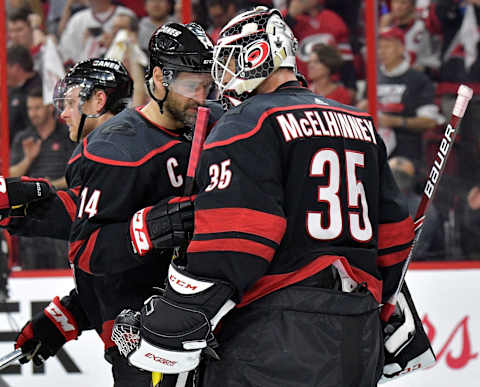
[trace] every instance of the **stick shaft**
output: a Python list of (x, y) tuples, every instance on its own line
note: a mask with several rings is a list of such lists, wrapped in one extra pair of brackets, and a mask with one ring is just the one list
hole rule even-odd
[(405, 276), (409, 265), (414, 255), (416, 246), (420, 238), (427, 210), (437, 190), (447, 162), (450, 153), (453, 146), (459, 125), (473, 93), (471, 89), (461, 84), (458, 90), (455, 105), (449, 122), (445, 129), (444, 135), (441, 141), (427, 180), (422, 196), (421, 200), (414, 219), (415, 231), (415, 236), (412, 243), (412, 247), (402, 269), (402, 273), (398, 287), (394, 295), (395, 302), (405, 280)]
[(17, 349), (0, 358), (0, 370), (4, 369), (12, 363), (21, 358), (24, 356), (21, 349)]
[(210, 109), (203, 107), (199, 107), (198, 110), (195, 128), (194, 135), (192, 143), (187, 171), (185, 183), (184, 196), (188, 196), (192, 194), (194, 186), (195, 173), (203, 146), (205, 140), (208, 122), (208, 120)]

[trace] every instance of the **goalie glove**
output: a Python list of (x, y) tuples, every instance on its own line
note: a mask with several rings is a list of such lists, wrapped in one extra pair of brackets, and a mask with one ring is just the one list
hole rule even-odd
[(394, 313), (384, 325), (384, 336), (385, 358), (383, 373), (379, 383), (384, 383), (414, 371), (432, 366), (436, 360), (435, 355), (431, 347), (430, 342), (425, 332), (406, 284), (405, 284), (399, 294)]
[(193, 197), (170, 197), (153, 206), (148, 207), (136, 212), (132, 218), (130, 224), (130, 235), (134, 252), (140, 256), (144, 256), (153, 249), (164, 249), (177, 247), (183, 244), (188, 238), (189, 233), (193, 232), (194, 211), (193, 204)]
[(33, 317), (21, 330), (16, 339), (15, 348), (21, 348), (24, 355), (26, 355), (19, 361), (24, 364), (32, 359), (35, 365), (41, 365), (49, 356), (54, 356), (63, 345), (68, 341), (75, 339), (79, 336), (80, 332), (77, 322), (72, 313), (62, 302), (68, 303), (69, 295), (61, 300), (56, 296), (49, 305), (44, 310)]
[(32, 202), (45, 199), (51, 196), (55, 191), (47, 180), (39, 178), (36, 179), (23, 176), (22, 177), (6, 178), (0, 175), (0, 226), (4, 227), (8, 225), (10, 216), (24, 216), (26, 213), (26, 206)]
[[(233, 288), (227, 283), (210, 279), (196, 277), (171, 264), (169, 269), (167, 286), (164, 295), (154, 296), (147, 300), (140, 313), (139, 336), (137, 344), (130, 346), (116, 342), (119, 348), (128, 348), (133, 350), (122, 353), (127, 355), (129, 361), (132, 365), (145, 370), (170, 374), (176, 374), (191, 371), (199, 365), (202, 353), (218, 358), (213, 349), (216, 345), (213, 331), (217, 323), (236, 305), (231, 299), (234, 294)], [(130, 320), (135, 321), (134, 312), (130, 312)], [(114, 331), (121, 321), (115, 320)], [(125, 337), (132, 338), (128, 333)], [(112, 340), (117, 340), (113, 335)]]

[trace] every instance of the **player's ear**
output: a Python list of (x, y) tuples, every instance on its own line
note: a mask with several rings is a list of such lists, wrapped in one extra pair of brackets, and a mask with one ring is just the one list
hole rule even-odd
[(97, 90), (95, 93), (94, 97), (95, 109), (96, 113), (99, 113), (104, 109), (107, 102), (107, 96), (104, 90)]
[(163, 98), (164, 94), (164, 87), (162, 83), (163, 79), (163, 75), (162, 70), (160, 67), (156, 66), (153, 70), (153, 73), (152, 80), (154, 84), (154, 89), (153, 87), (154, 92), (158, 99), (159, 98)]

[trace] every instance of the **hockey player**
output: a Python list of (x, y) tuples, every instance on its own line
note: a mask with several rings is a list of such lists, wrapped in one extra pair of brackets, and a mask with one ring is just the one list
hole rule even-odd
[[(73, 155), (67, 171), (67, 180), (77, 197), (62, 195), (65, 217), (71, 218), (69, 236), (70, 243), (69, 260), (74, 268), (76, 287), (67, 297), (54, 299), (46, 309), (23, 328), (17, 340), (17, 347), (21, 347), (36, 363), (55, 354), (66, 341), (76, 338), (83, 330), (95, 328), (104, 342), (107, 360), (111, 361), (115, 387), (150, 385), (151, 374), (128, 366), (126, 360), (120, 356), (111, 338), (113, 318), (125, 308), (140, 308), (153, 287), (162, 284), (171, 258), (171, 249), (192, 225), (188, 215), (193, 216), (190, 202), (160, 201), (181, 193), (189, 155), (191, 131), (198, 106), (203, 105), (211, 83), (212, 44), (200, 27), (193, 23), (186, 25), (171, 23), (156, 30), (150, 42), (150, 65), (146, 80), (152, 99), (145, 107), (125, 110), (98, 127), (80, 143)], [(89, 76), (97, 72), (93, 69), (85, 75), (85, 81), (77, 83), (80, 99), (87, 91)], [(95, 64), (118, 70), (114, 63), (108, 60), (98, 60)], [(75, 103), (67, 100), (63, 114), (67, 121), (69, 106), (74, 107)], [(68, 98), (75, 92), (69, 86), (62, 95)], [(98, 78), (110, 80), (109, 71), (103, 71)], [(86, 104), (80, 103), (80, 112)]]
[(217, 123), (205, 142), (197, 174), (200, 192), (195, 200), (195, 226), (193, 239), (188, 247), (186, 268), (171, 263), (165, 292), (148, 300), (140, 315), (140, 343), (128, 356), (130, 363), (140, 368), (169, 373), (182, 373), (193, 369), (199, 364), (202, 354), (221, 358), (205, 362), (202, 387), (225, 386), (375, 386), (382, 372), (383, 346), (379, 306), (391, 296), (398, 284), (402, 267), (414, 235), (413, 225), (388, 166), (385, 146), (376, 132), (371, 115), (321, 97), (300, 86), (295, 76), (295, 38), (277, 10), (259, 7), (236, 16), (222, 30), (214, 52), (213, 77), (221, 92), (224, 105), (231, 108)]

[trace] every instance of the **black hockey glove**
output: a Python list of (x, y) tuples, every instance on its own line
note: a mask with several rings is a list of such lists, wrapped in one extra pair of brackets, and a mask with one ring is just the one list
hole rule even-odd
[(130, 235), (134, 253), (143, 256), (153, 249), (162, 249), (178, 247), (188, 240), (189, 233), (193, 231), (194, 214), (193, 197), (171, 197), (163, 200), (154, 206), (147, 207), (135, 213), (130, 222)]
[(379, 383), (383, 383), (417, 370), (432, 366), (436, 361), (435, 356), (412, 299), (407, 287), (404, 285), (398, 297), (394, 312), (384, 325), (384, 347), (385, 359), (383, 373)]
[(8, 225), (11, 216), (22, 216), (26, 215), (26, 206), (30, 203), (50, 197), (55, 191), (47, 180), (40, 178), (36, 179), (23, 176), (22, 177), (6, 178), (0, 175), (0, 226), (4, 227)]
[(61, 301), (59, 297), (55, 297), (52, 301), (45, 309), (34, 316), (22, 329), (19, 333), (16, 339), (15, 348), (21, 348), (25, 357), (21, 358), (20, 362), (25, 363), (33, 359), (34, 365), (40, 365), (49, 357), (55, 355), (66, 342), (75, 339), (80, 335), (82, 328), (86, 328), (88, 324), (83, 312), (74, 295), (76, 291), (72, 291), (70, 296), (63, 297)]
[[(121, 331), (126, 332), (125, 337), (117, 335), (112, 337), (132, 365), (145, 370), (170, 374), (176, 374), (190, 371), (196, 368), (199, 364), (202, 353), (218, 358), (213, 349), (217, 346), (213, 333), (215, 326), (236, 305), (232, 300), (235, 291), (228, 283), (211, 279), (196, 277), (171, 264), (169, 269), (167, 286), (163, 295), (153, 296), (147, 300), (139, 315), (132, 311), (125, 311), (117, 317), (114, 326), (114, 332), (120, 324)], [(138, 342), (133, 345), (125, 345), (124, 341), (130, 340), (136, 335)], [(132, 330), (126, 329), (125, 325), (126, 321), (131, 321)]]

